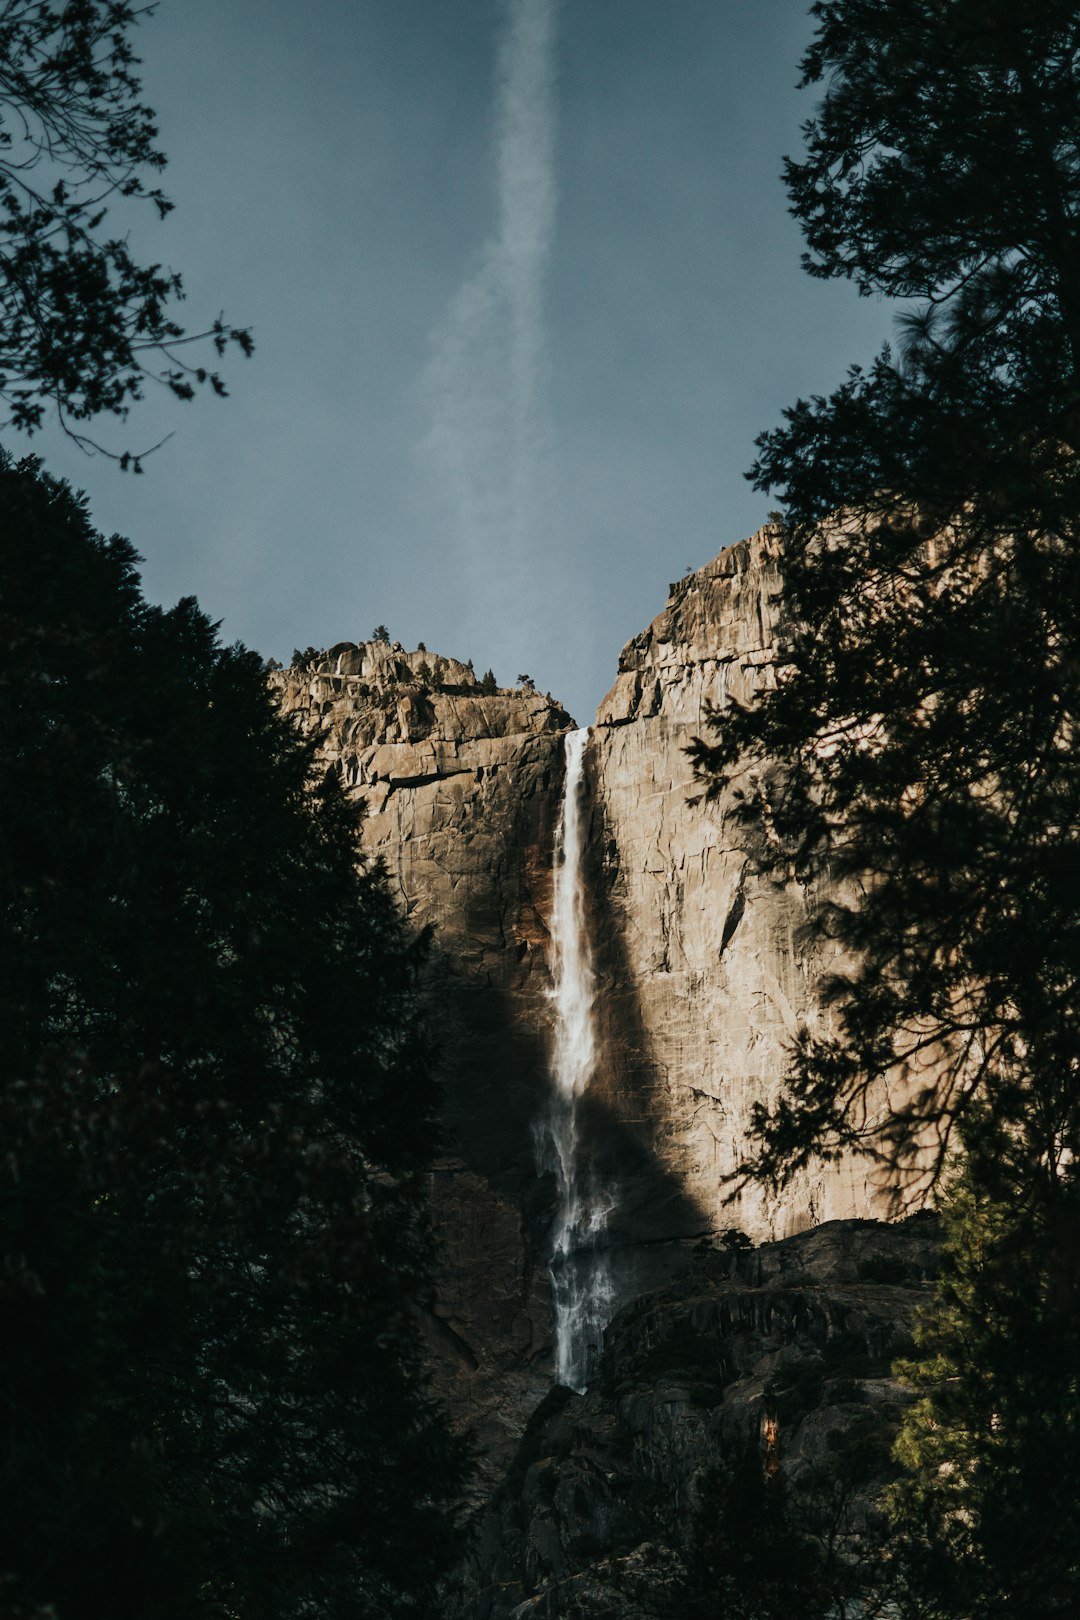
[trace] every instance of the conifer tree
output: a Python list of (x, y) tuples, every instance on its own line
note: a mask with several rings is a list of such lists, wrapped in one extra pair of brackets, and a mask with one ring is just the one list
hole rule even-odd
[[(1080, 474), (1071, 438), (1080, 382), (1068, 335), (1080, 268), (1079, 7), (1046, 1), (1019, 9), (1000, 3), (832, 0), (814, 7), (819, 32), (804, 65), (808, 81), (830, 84), (818, 118), (807, 125), (807, 161), (788, 165), (794, 211), (805, 224), (815, 273), (853, 276), (862, 288), (935, 300), (901, 364), (886, 350), (869, 373), (854, 372), (836, 395), (794, 405), (785, 427), (763, 436), (754, 479), (783, 494), (784, 565), (791, 618), (778, 692), (744, 713), (729, 707), (695, 755), (713, 789), (746, 754), (785, 765), (767, 778), (780, 861), (862, 885), (857, 899), (832, 903), (821, 922), (857, 950), (863, 965), (838, 986), (842, 1034), (837, 1042), (803, 1041), (786, 1102), (762, 1119), (765, 1171), (782, 1172), (812, 1151), (831, 1151), (877, 1131), (861, 1114), (870, 1081), (909, 1063), (929, 1078), (892, 1121), (894, 1155), (900, 1160), (926, 1124), (948, 1134), (979, 1096), (1028, 1120), (1049, 1163), (1072, 1151), (1080, 1125), (1080, 885), (1080, 760), (1073, 745), (1080, 702)], [(1054, 127), (1054, 161), (1047, 174), (1044, 141)]]
[(687, 1572), (684, 1596), (685, 1620), (782, 1620), (797, 1614), (805, 1620), (825, 1620), (830, 1605), (823, 1561), (817, 1548), (791, 1512), (786, 1484), (779, 1472), (765, 1473), (758, 1448), (752, 1447), (728, 1457), (699, 1483), (698, 1500), (684, 1555)]
[(381, 870), (359, 859), (355, 814), (269, 699), (262, 661), (239, 646), (224, 649), (192, 599), (165, 613), (142, 601), (131, 546), (94, 534), (83, 501), (30, 462), (0, 461), (0, 910), (0, 1291), (1, 1295), (0, 1606), (6, 1616), (84, 1620), (183, 1620), (240, 1615), (282, 1620), (319, 1613), (365, 1620), (422, 1612), (449, 1551), (462, 1461), (420, 1376), (416, 1314), (425, 1286), (424, 1166), (434, 1140), (434, 1090), (416, 1014), (417, 945), (406, 935)]
[(1032, 1163), (1011, 1132), (986, 1116), (967, 1130), (978, 1142), (941, 1199), (946, 1242), (941, 1277), (932, 1303), (921, 1313), (916, 1332), (918, 1356), (901, 1368), (920, 1398), (903, 1423), (896, 1454), (907, 1470), (890, 1495), (897, 1535), (891, 1561), (902, 1577), (900, 1613), (942, 1620), (994, 1620), (1003, 1615), (1048, 1620), (1074, 1615), (1080, 1607), (1080, 1320), (1075, 1309), (1080, 1272), (1080, 1177), (1032, 1178)]
[[(898, 1497), (910, 1546), (926, 1556), (904, 1612), (923, 1616), (1046, 1616), (1076, 1612), (1076, 1566), (1062, 1526), (1080, 1523), (1080, 1482), (1076, 1475), (1076, 1371), (1057, 1356), (1080, 1312), (1080, 1281), (1068, 1219), (1080, 1146), (1080, 198), (1080, 6), (1065, 0), (819, 0), (803, 78), (824, 92), (786, 181), (814, 276), (851, 278), (861, 292), (906, 299), (899, 344), (827, 397), (797, 402), (760, 442), (754, 481), (779, 494), (789, 622), (776, 691), (743, 711), (729, 705), (695, 753), (710, 792), (753, 767), (770, 816), (761, 862), (829, 885), (817, 922), (849, 948), (854, 967), (831, 984), (836, 1033), (801, 1037), (780, 1104), (759, 1110), (757, 1174), (781, 1178), (813, 1154), (860, 1147), (880, 1155), (902, 1186), (934, 1140), (937, 1172), (955, 1156), (963, 1179), (952, 1200), (950, 1255), (917, 1372), (926, 1400), (904, 1441), (914, 1483)], [(1070, 1454), (1044, 1482), (1055, 1430)], [(1025, 1312), (1047, 1331), (1024, 1331)]]

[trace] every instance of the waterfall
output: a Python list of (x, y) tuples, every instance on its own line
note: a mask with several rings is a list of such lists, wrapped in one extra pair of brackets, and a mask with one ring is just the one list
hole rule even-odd
[(589, 731), (582, 729), (568, 733), (565, 739), (565, 779), (563, 803), (556, 837), (552, 921), (554, 1036), (551, 1095), (548, 1113), (540, 1132), (546, 1164), (556, 1174), (557, 1204), (551, 1253), (556, 1375), (558, 1383), (583, 1392), (596, 1368), (603, 1332), (613, 1309), (613, 1288), (603, 1239), (614, 1199), (597, 1184), (580, 1139), (579, 1104), (595, 1072), (596, 1040), (593, 1010), (595, 983), (590, 947), (583, 870), (584, 830), (584, 754)]

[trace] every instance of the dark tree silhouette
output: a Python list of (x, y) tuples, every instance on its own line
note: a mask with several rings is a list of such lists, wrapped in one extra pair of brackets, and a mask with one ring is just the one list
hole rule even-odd
[(429, 1254), (421, 1201), (436, 1100), (415, 1015), (416, 944), (406, 936), (381, 871), (358, 861), (355, 815), (271, 703), (261, 660), (239, 647), (224, 649), (192, 599), (165, 613), (141, 600), (131, 546), (94, 535), (82, 500), (37, 467), (0, 460), (0, 908), (0, 1075), (0, 1290), (3, 1294), (0, 1600), (4, 1615), (85, 1620), (332, 1614), (363, 1619), (421, 1612), (449, 1549), (462, 1460), (423, 1388), (414, 1329)]
[[(1080, 1139), (1080, 6), (1060, 0), (822, 0), (803, 72), (824, 96), (786, 178), (812, 274), (853, 278), (860, 290), (922, 301), (903, 316), (899, 359), (886, 349), (867, 373), (856, 369), (831, 397), (798, 402), (759, 444), (756, 485), (779, 492), (790, 620), (777, 689), (764, 701), (716, 715), (695, 759), (710, 792), (752, 768), (770, 820), (762, 860), (832, 884), (818, 923), (850, 948), (856, 967), (832, 983), (836, 1036), (805, 1035), (794, 1052), (787, 1092), (775, 1109), (759, 1109), (756, 1174), (781, 1178), (810, 1155), (860, 1146), (913, 1173), (922, 1148), (937, 1142), (936, 1172), (956, 1153), (963, 1170), (944, 1281), (926, 1323), (919, 1381), (927, 1401), (904, 1435), (915, 1480), (899, 1500), (912, 1562), (926, 1564), (901, 1612), (934, 1617), (1064, 1616), (1080, 1605), (1076, 1452), (1080, 1421), (1073, 1329), (1080, 1304), (1075, 1232)], [(1070, 1454), (1040, 1487), (1056, 1443)]]
[(686, 1620), (782, 1620), (798, 1614), (808, 1620), (821, 1620), (832, 1611), (821, 1551), (790, 1509), (788, 1488), (780, 1473), (764, 1471), (762, 1457), (754, 1447), (728, 1457), (700, 1482), (697, 1506), (690, 1524), (684, 1556), (687, 1572), (683, 1602)]
[(1080, 83), (1080, 9), (1076, 5), (834, 0), (815, 7), (819, 32), (804, 65), (810, 82), (829, 81), (820, 116), (807, 126), (808, 160), (788, 167), (794, 211), (805, 225), (817, 274), (854, 275), (863, 289), (925, 294), (942, 314), (921, 317), (901, 365), (886, 351), (867, 375), (856, 370), (832, 398), (797, 403), (783, 428), (763, 436), (753, 476), (759, 487), (781, 490), (790, 637), (778, 691), (744, 713), (729, 707), (695, 751), (702, 778), (713, 789), (747, 758), (784, 763), (765, 770), (778, 860), (852, 882), (821, 922), (855, 948), (863, 965), (838, 985), (841, 1038), (802, 1043), (787, 1100), (762, 1125), (764, 1172), (781, 1174), (811, 1152), (870, 1140), (881, 1122), (862, 1117), (869, 1082), (906, 1066), (925, 1078), (892, 1118), (892, 1149), (901, 1160), (928, 1123), (947, 1137), (973, 1098), (990, 1097), (1032, 1133), (1031, 1152), (1058, 1166), (1080, 1128), (1080, 881), (1080, 759), (1073, 744), (1080, 704), (1080, 478), (1071, 436), (1080, 383), (1070, 341), (1071, 302), (1080, 295)]
[[(107, 221), (114, 206), (143, 201), (163, 217), (173, 206), (153, 180), (165, 166), (151, 109), (142, 103), (130, 33), (151, 9), (117, 0), (5, 0), (0, 6), (0, 396), (9, 412), (7, 423), (30, 434), (53, 412), (66, 432), (85, 448), (103, 449), (79, 425), (103, 414), (124, 418), (150, 381), (187, 400), (203, 384), (219, 395), (226, 391), (219, 373), (187, 358), (188, 346), (205, 341), (219, 358), (231, 343), (250, 354), (250, 334), (217, 319), (203, 332), (188, 333), (171, 312), (183, 291), (180, 276), (158, 264), (141, 265), (131, 253), (123, 231)], [(115, 454), (122, 467), (140, 471), (139, 455)]]
[(946, 1239), (940, 1284), (917, 1329), (919, 1356), (903, 1369), (921, 1398), (903, 1424), (897, 1453), (908, 1472), (892, 1493), (897, 1536), (892, 1561), (902, 1579), (902, 1614), (939, 1620), (996, 1620), (1003, 1615), (1031, 1620), (1065, 1620), (1080, 1608), (1080, 1403), (1076, 1382), (1080, 1359), (1080, 1188), (1073, 1177), (1032, 1196), (1030, 1161), (1007, 1127), (984, 1125), (978, 1151), (942, 1199)]

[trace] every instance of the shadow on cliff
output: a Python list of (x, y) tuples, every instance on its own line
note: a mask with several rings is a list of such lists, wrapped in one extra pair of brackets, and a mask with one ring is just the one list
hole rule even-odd
[[(519, 884), (496, 905), (486, 900), (458, 922), (465, 950), (441, 948), (437, 932), (426, 975), (429, 1019), (443, 1092), (444, 1152), (439, 1168), (436, 1219), (444, 1243), (439, 1318), (463, 1364), (541, 1370), (552, 1356), (549, 1277), (557, 1199), (555, 1175), (543, 1166), (543, 1128), (551, 1113), (552, 1013), (548, 917), (554, 825), (564, 786), (558, 753), (527, 800), (514, 807), (508, 825), (509, 846), (521, 857), (506, 867)], [(595, 1005), (600, 1061), (595, 1081), (577, 1104), (580, 1159), (612, 1212), (604, 1228), (587, 1242), (614, 1292), (613, 1309), (680, 1276), (692, 1261), (694, 1245), (710, 1234), (716, 1217), (689, 1191), (663, 1149), (669, 1101), (663, 1079), (652, 1060), (609, 871), (605, 869), (602, 815), (592, 791), (585, 869), (597, 990)]]
[[(540, 1274), (546, 1279), (556, 1210), (555, 1174), (541, 1166), (544, 1151), (537, 1145), (551, 1102), (551, 1030), (546, 1025), (547, 960), (538, 960), (533, 1020), (518, 988), (477, 982), (436, 950), (428, 974), (432, 1028), (444, 1093), (445, 1151), (451, 1161), (481, 1180), (500, 1203), (511, 1206), (519, 1215), (523, 1304)], [(646, 1054), (646, 1043), (618, 929), (603, 922), (604, 903), (592, 918), (598, 985), (596, 1009), (601, 1053), (614, 1052), (622, 1071), (613, 1087), (610, 1058), (603, 1055), (596, 1084), (578, 1104), (579, 1143), (595, 1187), (611, 1198), (612, 1214), (595, 1247), (604, 1254), (618, 1306), (681, 1275), (691, 1261), (692, 1244), (710, 1232), (710, 1218), (657, 1154), (655, 1131), (664, 1117), (659, 1079)]]
[(612, 837), (590, 772), (590, 820), (585, 857), (594, 966), (597, 979), (595, 1014), (600, 1058), (596, 1082), (579, 1107), (580, 1126), (595, 1165), (598, 1184), (612, 1190), (615, 1206), (609, 1221), (608, 1242), (615, 1258), (619, 1306), (638, 1293), (660, 1286), (684, 1272), (692, 1259), (692, 1245), (716, 1234), (715, 1211), (701, 1204), (672, 1166), (661, 1138), (669, 1114), (669, 1099), (663, 1075), (652, 1057), (639, 994), (627, 951), (624, 920), (615, 892), (618, 875), (606, 857)]

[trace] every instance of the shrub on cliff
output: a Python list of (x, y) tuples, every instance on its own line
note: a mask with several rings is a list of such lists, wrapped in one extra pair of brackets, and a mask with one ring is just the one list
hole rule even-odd
[(130, 544), (94, 534), (82, 500), (30, 463), (0, 459), (0, 776), (0, 1060), (0, 1386), (4, 1391), (0, 1460), (0, 1607), (6, 1615), (108, 1620), (237, 1615), (373, 1617), (416, 1612), (449, 1550), (446, 1505), (460, 1482), (460, 1457), (422, 1387), (412, 1315), (427, 1263), (421, 1180), (433, 1139), (433, 1089), (414, 1015), (415, 958), (380, 870), (357, 865), (356, 819), (331, 780), (313, 782), (311, 754), (270, 703), (261, 660), (239, 647), (223, 648), (192, 599), (164, 612), (142, 601)]
[(820, 1550), (805, 1532), (790, 1508), (787, 1485), (778, 1473), (765, 1473), (757, 1447), (750, 1447), (728, 1458), (699, 1482), (697, 1503), (684, 1552), (687, 1574), (683, 1603), (687, 1620), (783, 1620), (796, 1614), (804, 1620), (823, 1620), (831, 1610)]

